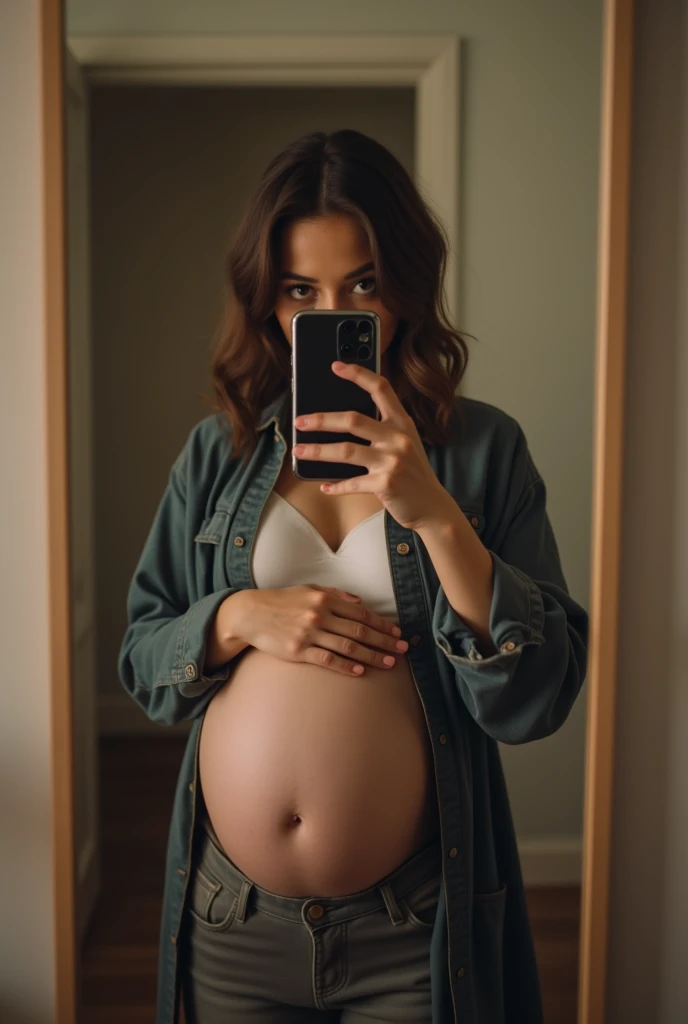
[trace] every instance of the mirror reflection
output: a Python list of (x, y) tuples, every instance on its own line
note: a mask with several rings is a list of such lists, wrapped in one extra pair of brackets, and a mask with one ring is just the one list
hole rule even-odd
[(281, 1021), (574, 1021), (576, 1004), (588, 622), (600, 11), (569, 9), (537, 35), (534, 17), (506, 44), (507, 6), (498, 25), (474, 11), (472, 27), (447, 16), (439, 31), (462, 34), (458, 232), (446, 219), (443, 195), (418, 169), (427, 166), (428, 116), (412, 84), (183, 81), (101, 75), (79, 55), (99, 27), (74, 4), (67, 38), (69, 262), (77, 874), (81, 1020), (142, 1019), (158, 1024)]

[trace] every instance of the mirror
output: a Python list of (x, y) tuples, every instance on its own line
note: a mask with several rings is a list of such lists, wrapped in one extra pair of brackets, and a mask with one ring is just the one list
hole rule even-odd
[[(465, 337), (470, 359), (459, 391), (494, 417), (500, 410), (519, 424), (546, 489), (547, 508), (571, 600), (589, 608), (601, 69), (602, 3), (557, 5), (557, 9), (434, 5), (422, 15), (409, 5), (395, 5), (394, 19), (369, 10), (360, 37), (345, 36), (326, 11), (306, 20), (287, 8), (268, 19), (259, 4), (241, 15), (239, 27), (215, 8), (193, 25), (189, 13), (167, 8), (152, 25), (132, 9), (129, 22), (115, 4), (67, 3), (65, 33), (73, 651), (76, 895), (80, 1020), (154, 1017), (172, 1024), (169, 987), (157, 993), (159, 966), (191, 956), (174, 929), (166, 934), (163, 893), (173, 805), (178, 825), (203, 811), (191, 740), (208, 708), (220, 709), (233, 682), (212, 689), (216, 699), (171, 725), (152, 721), (117, 678), (129, 586), (175, 463), (196, 424), (211, 414), (200, 396), (212, 394), (211, 359), (224, 316), (225, 259), (241, 217), (269, 160), (306, 132), (354, 129), (384, 145), (413, 179), (450, 239), (445, 296), (451, 324)], [(560, 728), (532, 742), (499, 742), (548, 1024), (576, 1021), (586, 724), (584, 688)], [(294, 793), (295, 801), (276, 809), (273, 853), (254, 845), (253, 874), (262, 890), (292, 908), (315, 870), (324, 901), (373, 886), (367, 855), (352, 874), (350, 856), (317, 861), (330, 831), (305, 839), (311, 811)], [(337, 703), (336, 720), (349, 723), (351, 743), (374, 721), (367, 749), (395, 748), (393, 713), (400, 713), (389, 805), (398, 807), (400, 768), (410, 795), (422, 780), (428, 807), (433, 801), (432, 755), (440, 766), (446, 737), (434, 737), (410, 686), (405, 697), (376, 698), (380, 719), (347, 719), (347, 702)], [(295, 711), (262, 688), (261, 708), (273, 710), (261, 761), (234, 732), (235, 754), (206, 775), (216, 807), (232, 773), (247, 766), (248, 777), (226, 793), (237, 813), (264, 823), (276, 793), (260, 764), (277, 766), (281, 724)], [(221, 877), (221, 861), (198, 882), (195, 850), (187, 885), (204, 941), (228, 950), (256, 906), (256, 891)], [(390, 925), (398, 908), (416, 956), (433, 931), (439, 891), (411, 872), (407, 899), (384, 899)], [(292, 720), (289, 762), (298, 753), (305, 772), (321, 778), (333, 740), (307, 700)], [(216, 503), (196, 512), (199, 541), (217, 566), (214, 548), (231, 536), (237, 549), (236, 509)], [(336, 1008), (343, 954), (330, 950), (318, 1000), (310, 988), (289, 990), (303, 1011)], [(284, 505), (271, 510), (273, 528), (307, 544), (308, 510), (294, 489), (283, 488)], [(366, 544), (376, 537), (373, 504), (355, 498), (333, 528), (334, 545), (367, 520)], [(330, 908), (313, 900), (276, 942), (286, 950), (324, 915)], [(483, 922), (514, 895), (477, 889), (476, 920)], [(464, 508), (479, 537), (489, 525), (489, 503)], [(410, 662), (428, 669), (434, 656), (422, 647), (432, 631), (407, 637), (420, 642)], [(382, 788), (381, 772), (393, 761), (377, 760), (360, 792)], [(420, 830), (405, 839), (403, 863), (430, 833)], [(457, 965), (451, 995), (459, 1001), (466, 967)], [(379, 879), (395, 870), (379, 843)], [(223, 720), (213, 717), (215, 750), (223, 749)], [(187, 666), (179, 663), (180, 675), (158, 684), (183, 687)], [(321, 822), (342, 824), (333, 808), (323, 808)], [(255, 794), (250, 808), (236, 806), (241, 791)], [(285, 661), (285, 677), (300, 687), (298, 672)], [(192, 663), (186, 678), (189, 701), (197, 667)], [(398, 816), (381, 830), (403, 832)], [(462, 858), (449, 848), (444, 867)], [(291, 982), (306, 962), (293, 961)], [(321, 759), (307, 757), (322, 744)]]

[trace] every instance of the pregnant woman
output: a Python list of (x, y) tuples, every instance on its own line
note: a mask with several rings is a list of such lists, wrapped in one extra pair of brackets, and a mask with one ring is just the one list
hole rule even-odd
[[(493, 1024), (542, 1021), (540, 994), (518, 858), (496, 741), (522, 743), (551, 734), (566, 720), (586, 671), (587, 616), (568, 594), (545, 505), (545, 488), (518, 422), (497, 407), (456, 395), (467, 365), (467, 342), (447, 321), (441, 296), (447, 249), (441, 229), (401, 165), (383, 146), (358, 132), (302, 136), (269, 163), (238, 230), (228, 259), (228, 313), (212, 366), (217, 410), (194, 428), (175, 463), (132, 581), (120, 665), (121, 682), (152, 719), (163, 724), (193, 720), (175, 797), (168, 847), (159, 962), (157, 1024), (177, 1024), (182, 1004), (187, 1024), (299, 1024), (311, 1021)], [(353, 463), (366, 473), (331, 485), (297, 479), (291, 469), (290, 337), (293, 314), (305, 309), (373, 310), (381, 320), (381, 373), (335, 362), (330, 368), (372, 394), (381, 419), (314, 411), (302, 428), (350, 432), (371, 444), (302, 445), (298, 458)]]

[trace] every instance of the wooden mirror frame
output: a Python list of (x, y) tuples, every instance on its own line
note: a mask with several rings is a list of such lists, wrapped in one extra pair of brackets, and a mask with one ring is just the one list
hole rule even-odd
[[(633, 0), (603, 0), (597, 295), (589, 664), (587, 683), (587, 714), (584, 831), (579, 973), (578, 1024), (603, 1024), (605, 1015), (617, 659), (624, 412), (633, 28)], [(68, 393), (64, 44), (64, 0), (40, 0), (42, 63), (42, 122), (45, 231), (45, 352), (47, 375), (44, 391), (48, 429), (48, 504), (50, 604), (52, 814), (56, 1009), (59, 1024), (77, 1024), (77, 966), (74, 867), (74, 783), (71, 666), (71, 595), (69, 574)]]

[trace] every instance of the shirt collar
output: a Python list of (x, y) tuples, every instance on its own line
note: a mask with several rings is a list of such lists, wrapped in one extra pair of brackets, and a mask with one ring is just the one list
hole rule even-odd
[(286, 389), (280, 395), (262, 410), (258, 428), (258, 432), (263, 431), (274, 417), (277, 417), (280, 425), (284, 425), (286, 413), (288, 409), (291, 392), (290, 389)]

